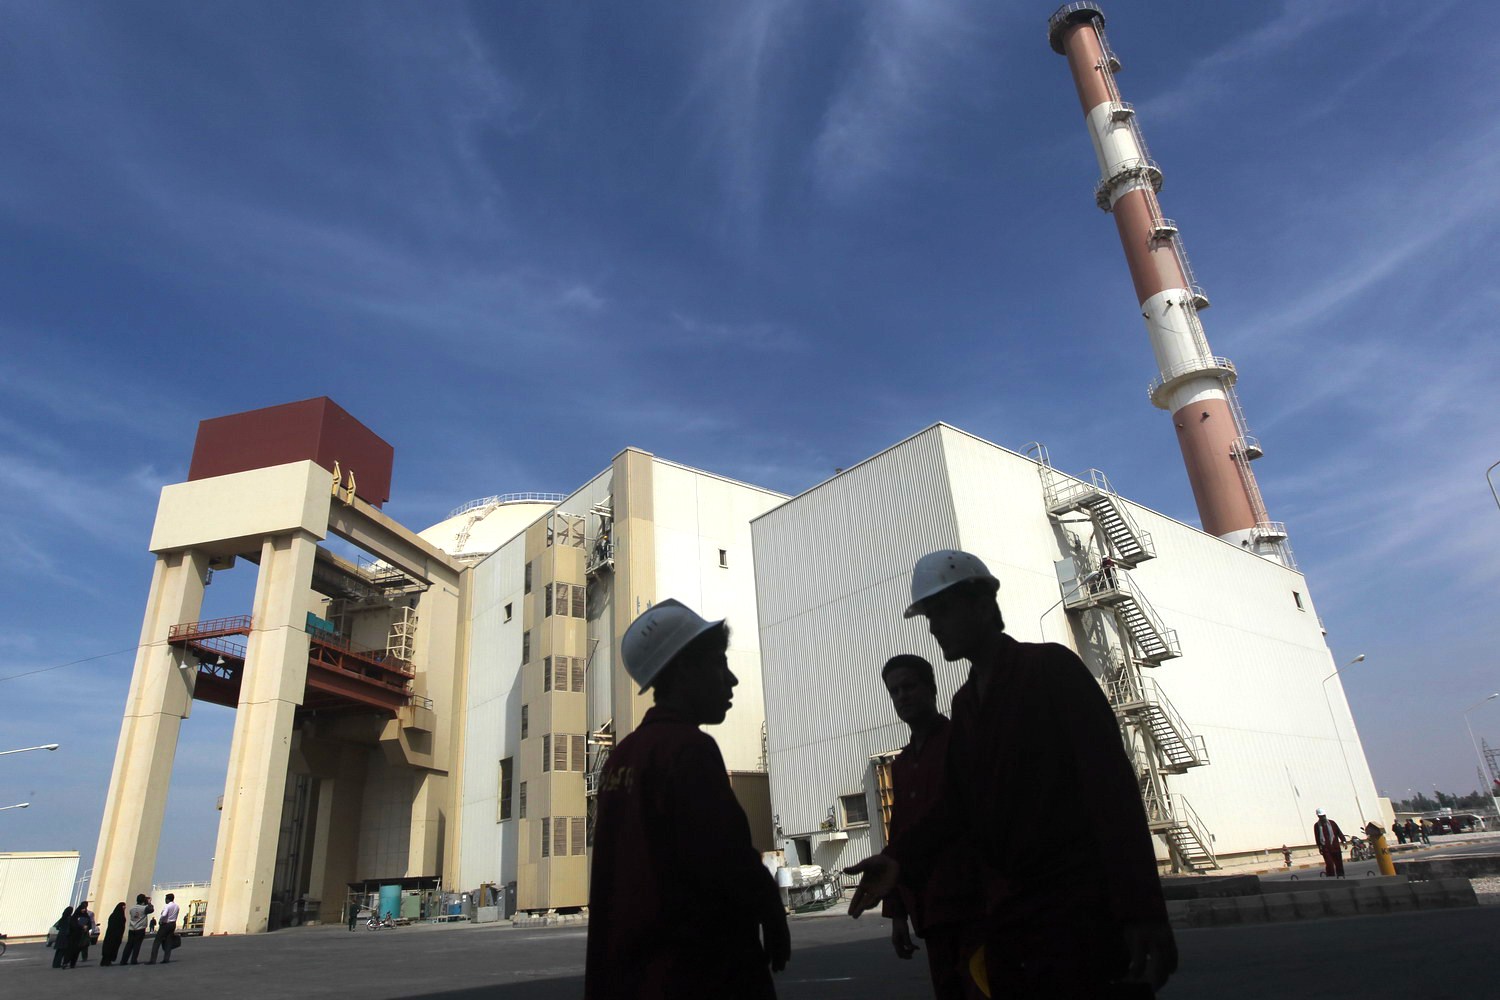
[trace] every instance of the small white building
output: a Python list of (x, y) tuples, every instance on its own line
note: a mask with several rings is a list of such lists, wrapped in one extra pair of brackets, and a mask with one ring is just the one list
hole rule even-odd
[[(1293, 569), (1115, 496), (1102, 476), (1068, 477), (1035, 460), (938, 423), (762, 515), (752, 524), (774, 818), (781, 843), (791, 842), (804, 861), (843, 868), (883, 846), (880, 758), (907, 741), (878, 676), (886, 658), (906, 651), (925, 656), (937, 667), (940, 708), (945, 711), (968, 666), (945, 663), (922, 618), (903, 620), (912, 565), (928, 551), (959, 547), (981, 556), (1001, 582), (999, 600), (1010, 634), (1023, 641), (1057, 641), (1077, 650), (1107, 690), (1138, 773), (1163, 864), (1202, 871), (1237, 856), (1309, 843), (1314, 810), (1323, 807), (1349, 830), (1380, 815), (1374, 784), (1304, 577)], [(1089, 788), (1059, 789), (1056, 801), (1014, 803), (1015, 823), (1050, 821), (1089, 809)]]
[[(59, 918), (63, 910), (73, 903), (80, 855), (77, 851), (53, 851), (49, 852), (0, 852), (0, 929), (11, 942), (45, 938), (49, 929)], [(100, 906), (95, 902), (90, 907), (99, 914)]]

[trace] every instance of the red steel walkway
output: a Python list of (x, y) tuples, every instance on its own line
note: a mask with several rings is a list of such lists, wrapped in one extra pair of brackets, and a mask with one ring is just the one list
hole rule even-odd
[[(330, 633), (311, 630), (307, 680), (302, 707), (310, 709), (369, 708), (394, 716), (399, 708), (412, 703), (411, 682), (415, 672), (411, 664), (378, 651), (364, 649)], [(169, 629), (168, 644), (188, 651), (198, 660), (198, 673), (193, 698), (230, 707), (237, 706), (245, 662), (248, 638), (255, 629), (251, 616), (243, 615), (174, 625)]]

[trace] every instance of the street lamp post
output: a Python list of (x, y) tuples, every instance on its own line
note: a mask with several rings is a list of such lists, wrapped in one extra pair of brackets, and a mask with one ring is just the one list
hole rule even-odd
[[(1485, 762), (1472, 728), (1469, 718), (1469, 713), (1486, 703), (1500, 697), (1500, 691), (1477, 702), (1462, 712), (1467, 729), (1479, 763), (1481, 778), (1487, 773)], [(1495, 787), (1492, 780), (1490, 789), (1492, 804), (1496, 808), (1497, 822), (1500, 822), (1500, 799), (1495, 796)]]
[(21, 753), (38, 750), (56, 751), (60, 745), (56, 743), (52, 743), (43, 745), (0, 751), (0, 755), (5, 755)]
[(1337, 739), (1355, 800), (1356, 808), (1360, 815), (1362, 828), (1365, 824), (1365, 818), (1356, 786), (1352, 774), (1342, 736), (1338, 730), (1337, 723), (1334, 718), (1326, 684), (1348, 667), (1365, 660), (1365, 654), (1361, 653), (1344, 665), (1323, 679), (1323, 690), (1326, 708)]

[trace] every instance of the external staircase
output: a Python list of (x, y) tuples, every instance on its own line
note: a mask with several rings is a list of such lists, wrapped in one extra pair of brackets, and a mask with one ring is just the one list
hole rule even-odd
[[(1150, 829), (1166, 843), (1175, 870), (1203, 871), (1217, 867), (1212, 835), (1185, 799), (1169, 790), (1166, 778), (1211, 763), (1203, 736), (1194, 735), (1156, 681), (1144, 677), (1143, 670), (1182, 655), (1176, 632), (1165, 625), (1129, 572), (1157, 555), (1150, 534), (1142, 530), (1103, 472), (1091, 468), (1081, 479), (1053, 469), (1045, 447), (1036, 442), (1026, 450), (1037, 461), (1047, 513), (1060, 524), (1082, 520), (1066, 516), (1081, 514), (1093, 527), (1093, 537), (1085, 542), (1069, 530), (1071, 559), (1058, 563), (1063, 605), (1068, 612), (1094, 612), (1090, 633), (1105, 644), (1102, 685), (1133, 756)], [(1113, 620), (1113, 631), (1101, 624)]]

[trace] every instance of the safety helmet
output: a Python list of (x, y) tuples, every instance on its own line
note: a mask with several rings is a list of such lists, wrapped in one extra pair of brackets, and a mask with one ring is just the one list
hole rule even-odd
[(643, 694), (667, 665), (690, 643), (699, 636), (723, 624), (723, 620), (711, 621), (704, 619), (678, 600), (670, 598), (655, 604), (635, 619), (621, 639), (621, 653), (627, 673), (639, 686)]
[(1325, 816), (1325, 812), (1320, 808), (1315, 810), (1315, 814), (1320, 817)]
[(911, 603), (902, 617), (909, 618), (922, 614), (921, 605), (923, 601), (957, 584), (974, 580), (986, 581), (998, 590), (999, 582), (977, 556), (960, 550), (941, 550), (925, 555), (918, 560), (913, 571), (911, 583)]

